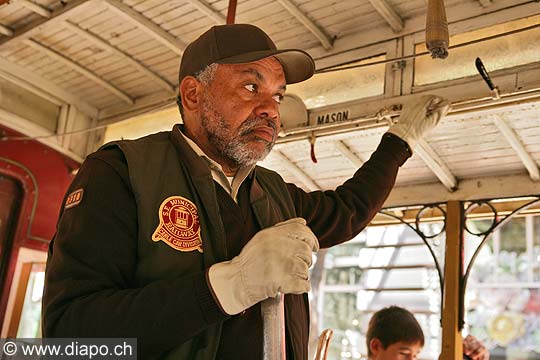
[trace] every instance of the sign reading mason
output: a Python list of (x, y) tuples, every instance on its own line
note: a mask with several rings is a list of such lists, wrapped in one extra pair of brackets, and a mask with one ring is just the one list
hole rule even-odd
[(336, 122), (345, 121), (349, 119), (349, 110), (344, 110), (342, 111), (336, 112), (318, 115), (317, 116), (317, 125)]

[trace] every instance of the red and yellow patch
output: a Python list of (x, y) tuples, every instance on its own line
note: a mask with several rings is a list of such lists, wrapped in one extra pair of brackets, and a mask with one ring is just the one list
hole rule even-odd
[(180, 196), (171, 196), (163, 201), (160, 207), (158, 215), (160, 223), (152, 235), (152, 240), (157, 242), (161, 240), (173, 248), (177, 250), (186, 252), (196, 250), (203, 253), (202, 242), (200, 235), (200, 226), (198, 212), (196, 206), (189, 200)]
[(84, 191), (83, 188), (79, 188), (68, 195), (65, 202), (64, 207), (66, 209), (71, 208), (80, 204), (83, 198)]

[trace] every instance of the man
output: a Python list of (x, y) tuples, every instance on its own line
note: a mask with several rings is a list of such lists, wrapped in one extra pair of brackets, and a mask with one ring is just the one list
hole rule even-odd
[[(405, 309), (397, 306), (391, 306), (380, 310), (375, 313), (370, 320), (366, 336), (366, 343), (368, 351), (368, 360), (413, 360), (417, 358), (424, 345), (424, 335), (420, 325), (412, 313)], [(489, 360), (489, 352), (485, 346), (474, 337), (469, 334), (463, 341), (463, 351), (465, 358), (472, 360)]]
[(288, 84), (307, 80), (314, 72), (314, 60), (302, 50), (277, 50), (270, 38), (256, 26), (238, 24), (213, 27), (188, 46), (183, 54), (179, 75), (179, 105), (184, 124), (175, 126), (172, 130), (133, 141), (121, 141), (104, 146), (86, 159), (69, 190), (48, 259), (44, 297), (44, 336), (49, 337), (137, 337), (141, 359), (261, 359), (263, 332), (260, 302), (279, 293), (285, 294), (286, 350), (288, 359), (307, 359), (309, 269), (312, 251), (349, 240), (364, 228), (381, 207), (392, 187), (399, 168), (411, 154), (410, 146), (435, 125), (448, 109), (448, 104), (439, 98), (427, 97), (405, 110), (399, 123), (392, 126), (371, 158), (352, 178), (335, 191), (306, 193), (292, 184), (286, 184), (276, 173), (254, 165), (266, 156), (274, 144), (280, 127), (279, 102)]

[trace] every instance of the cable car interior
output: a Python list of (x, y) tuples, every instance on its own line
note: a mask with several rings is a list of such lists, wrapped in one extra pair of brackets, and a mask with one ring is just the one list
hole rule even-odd
[[(316, 61), (316, 74), (304, 83), (290, 85), (280, 107), (282, 126), (275, 147), (261, 165), (277, 171), (284, 179), (308, 191), (334, 189), (351, 176), (366, 161), (391, 123), (398, 121), (403, 105), (424, 94), (440, 95), (452, 102), (452, 109), (439, 125), (415, 147), (413, 157), (400, 169), (395, 186), (382, 209), (365, 230), (349, 242), (317, 253), (311, 272), (310, 357), (314, 357), (322, 331), (330, 328), (334, 336), (326, 337), (327, 359), (359, 359), (367, 357), (365, 338), (370, 315), (387, 305), (400, 305), (414, 312), (427, 337), (420, 359), (460, 359), (461, 334), (473, 334), (489, 348), (492, 359), (540, 359), (540, 1), (527, 0), (309, 0), (0, 0), (0, 321), (2, 338), (41, 338), (41, 303), (48, 244), (53, 236), (65, 193), (85, 157), (108, 141), (134, 138), (169, 129), (182, 121), (176, 103), (179, 61), (186, 46), (214, 24), (249, 23), (265, 30), (280, 48), (305, 49)], [(449, 35), (444, 55), (426, 48), (426, 43), (441, 32), (428, 31), (435, 12), (435, 21), (444, 20)]]

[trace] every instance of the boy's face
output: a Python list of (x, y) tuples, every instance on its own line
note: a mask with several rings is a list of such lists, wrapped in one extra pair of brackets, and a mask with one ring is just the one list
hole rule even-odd
[(419, 342), (410, 344), (411, 343), (397, 342), (390, 345), (385, 349), (379, 339), (375, 338), (370, 341), (370, 347), (372, 355), (369, 360), (415, 360), (421, 351), (422, 350), (422, 346)]

